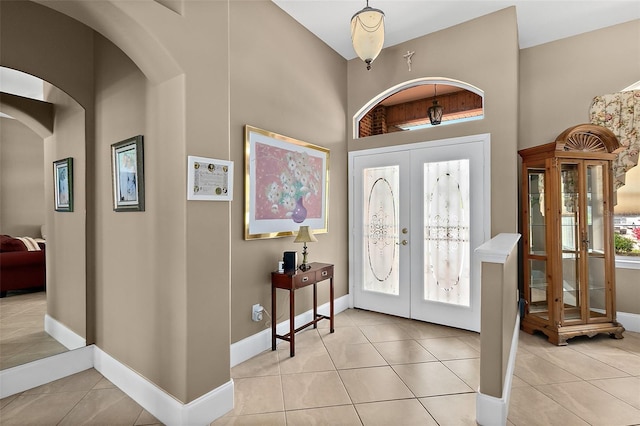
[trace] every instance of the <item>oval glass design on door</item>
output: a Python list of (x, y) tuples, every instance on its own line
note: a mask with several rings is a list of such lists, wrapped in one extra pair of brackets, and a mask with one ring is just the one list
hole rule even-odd
[(399, 295), (398, 248), (399, 225), (397, 220), (399, 204), (396, 199), (399, 188), (399, 166), (390, 166), (379, 168), (364, 169), (364, 213), (363, 236), (365, 248), (364, 252), (363, 285), (364, 290)]
[(469, 160), (456, 160), (424, 164), (425, 213), (424, 222), (425, 227), (424, 242), (425, 258), (424, 295), (425, 300), (469, 306), (469, 264), (470, 260), (469, 241)]

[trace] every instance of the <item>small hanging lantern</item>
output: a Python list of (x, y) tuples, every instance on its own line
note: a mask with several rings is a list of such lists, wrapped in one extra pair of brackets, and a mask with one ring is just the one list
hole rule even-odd
[(428, 108), (428, 114), (431, 125), (439, 125), (441, 122), (443, 114), (443, 107), (440, 105), (438, 105), (438, 101), (436, 100), (437, 92), (437, 85), (434, 85), (434, 96), (433, 105)]

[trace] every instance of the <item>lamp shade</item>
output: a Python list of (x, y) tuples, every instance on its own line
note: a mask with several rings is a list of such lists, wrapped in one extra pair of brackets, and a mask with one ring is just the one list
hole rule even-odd
[(317, 242), (317, 240), (310, 229), (309, 226), (300, 226), (296, 239), (295, 238), (294, 243), (298, 243)]
[(351, 20), (351, 36), (354, 49), (359, 58), (367, 64), (367, 69), (371, 69), (371, 64), (381, 52), (384, 42), (384, 14), (381, 10), (369, 7), (367, 2), (367, 6), (355, 14)]

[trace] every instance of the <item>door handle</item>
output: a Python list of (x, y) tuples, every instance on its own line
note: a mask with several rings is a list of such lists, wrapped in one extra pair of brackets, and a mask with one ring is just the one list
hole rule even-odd
[(407, 228), (403, 228), (402, 231), (403, 234), (407, 234), (408, 233), (408, 229)]
[(406, 246), (408, 243), (408, 241), (406, 240), (402, 240), (401, 244)]

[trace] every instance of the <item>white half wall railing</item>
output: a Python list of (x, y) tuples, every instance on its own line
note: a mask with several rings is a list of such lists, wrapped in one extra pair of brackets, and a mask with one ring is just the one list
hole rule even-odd
[(482, 426), (506, 425), (510, 393), (518, 341), (519, 322), (518, 295), (518, 270), (517, 245), (521, 234), (502, 233), (477, 248), (475, 252), (481, 264), (481, 345), (480, 368), (480, 387), (478, 391), (476, 405), (476, 422)]

